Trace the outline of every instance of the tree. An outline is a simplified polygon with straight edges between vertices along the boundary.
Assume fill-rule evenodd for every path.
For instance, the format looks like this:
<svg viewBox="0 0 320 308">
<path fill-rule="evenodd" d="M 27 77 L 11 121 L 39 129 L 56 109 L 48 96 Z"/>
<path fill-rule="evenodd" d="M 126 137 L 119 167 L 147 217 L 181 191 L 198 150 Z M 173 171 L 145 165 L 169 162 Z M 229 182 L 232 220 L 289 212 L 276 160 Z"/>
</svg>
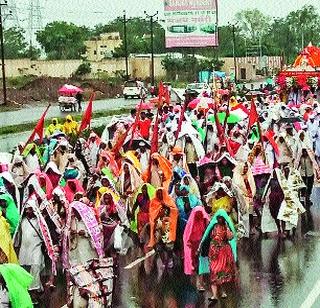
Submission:
<svg viewBox="0 0 320 308">
<path fill-rule="evenodd" d="M 263 35 L 268 31 L 268 28 L 270 24 L 271 18 L 265 15 L 257 9 L 252 9 L 254 10 L 243 10 L 239 12 L 236 14 L 236 18 L 240 24 L 240 26 L 245 36 L 253 42 L 257 42 L 261 37 Z"/>
<path fill-rule="evenodd" d="M 76 76 L 83 76 L 87 74 L 90 74 L 92 71 L 91 64 L 88 62 L 84 62 L 82 63 L 81 63 L 77 69 L 74 74 Z"/>
<path fill-rule="evenodd" d="M 317 12 L 316 8 L 311 5 L 303 6 L 301 10 L 294 11 L 289 14 L 286 19 L 286 22 L 291 33 L 293 33 L 294 38 L 294 42 L 296 46 L 296 50 L 298 51 L 305 47 L 308 43 L 312 41 L 317 46 L 320 42 L 320 16 Z"/>
<path fill-rule="evenodd" d="M 128 53 L 150 53 L 150 22 L 142 18 L 133 18 L 128 20 L 127 21 L 127 31 Z M 119 17 L 106 25 L 97 25 L 92 33 L 97 36 L 103 33 L 114 32 L 119 32 L 122 40 L 124 39 L 124 32 L 123 19 Z M 165 52 L 165 32 L 159 23 L 155 22 L 153 31 L 154 33 L 154 53 L 161 53 Z M 115 50 L 114 55 L 116 57 L 121 57 L 125 56 L 124 43 L 120 47 Z"/>
<path fill-rule="evenodd" d="M 6 58 L 9 59 L 13 59 L 26 57 L 27 53 L 27 45 L 24 34 L 24 30 L 20 28 L 16 27 L 10 27 L 12 28 L 5 29 L 4 32 L 4 53 Z"/>
<path fill-rule="evenodd" d="M 86 49 L 84 43 L 84 41 L 90 37 L 90 33 L 89 29 L 85 27 L 81 27 L 74 24 L 65 22 L 56 21 L 46 25 L 46 27 L 42 30 L 37 32 L 36 36 L 37 40 L 45 51 L 47 55 L 48 59 L 79 59 L 85 53 Z"/>
</svg>

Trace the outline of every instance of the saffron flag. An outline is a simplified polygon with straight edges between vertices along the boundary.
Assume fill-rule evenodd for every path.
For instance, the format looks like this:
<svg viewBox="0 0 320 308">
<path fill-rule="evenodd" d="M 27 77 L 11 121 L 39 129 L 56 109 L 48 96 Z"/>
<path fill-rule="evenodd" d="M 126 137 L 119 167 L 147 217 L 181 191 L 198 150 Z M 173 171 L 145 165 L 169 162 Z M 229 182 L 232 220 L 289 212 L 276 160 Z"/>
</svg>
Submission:
<svg viewBox="0 0 320 308">
<path fill-rule="evenodd" d="M 279 153 L 279 148 L 274 138 L 275 134 L 272 130 L 269 129 L 265 134 L 265 136 L 268 140 L 273 148 L 277 156 L 278 155 L 279 157 L 280 151 Z"/>
<path fill-rule="evenodd" d="M 158 110 L 154 126 L 153 133 L 151 141 L 151 145 L 150 156 L 154 153 L 158 152 L 158 144 L 159 126 L 159 108 Z"/>
<path fill-rule="evenodd" d="M 82 119 L 81 124 L 78 131 L 79 133 L 89 127 L 90 127 L 92 116 L 93 105 L 93 101 L 95 97 L 95 93 L 92 93 L 90 97 L 90 99 L 87 107 L 83 115 Z"/>
<path fill-rule="evenodd" d="M 165 92 L 166 90 L 164 86 L 162 81 L 160 81 L 159 86 L 158 92 L 158 96 L 159 104 L 162 105 L 163 101 L 163 100 L 165 97 Z"/>
<path fill-rule="evenodd" d="M 249 123 L 248 128 L 250 129 L 254 124 L 258 122 L 258 118 L 259 118 L 257 111 L 256 106 L 253 100 L 253 98 L 251 102 L 251 107 L 249 117 Z"/>
<path fill-rule="evenodd" d="M 43 139 L 44 124 L 46 115 L 47 115 L 48 109 L 51 107 L 50 103 L 42 115 L 34 129 L 31 135 L 26 143 L 26 145 L 33 141 L 37 135 L 39 138 L 40 143 L 42 143 Z"/>
<path fill-rule="evenodd" d="M 166 87 L 165 92 L 164 99 L 165 97 L 165 103 L 169 105 L 170 105 L 171 101 L 170 92 L 168 87 Z"/>
<path fill-rule="evenodd" d="M 125 134 L 124 132 L 121 136 L 120 135 L 116 143 L 112 149 L 111 152 L 112 152 L 116 155 L 114 156 L 119 156 L 119 152 L 123 145 L 132 127 L 132 125 L 126 130 Z"/>
<path fill-rule="evenodd" d="M 185 102 L 182 108 L 179 120 L 177 129 L 175 134 L 176 142 L 179 137 L 180 131 L 181 133 L 182 126 L 185 116 L 185 112 L 187 104 Z"/>
</svg>

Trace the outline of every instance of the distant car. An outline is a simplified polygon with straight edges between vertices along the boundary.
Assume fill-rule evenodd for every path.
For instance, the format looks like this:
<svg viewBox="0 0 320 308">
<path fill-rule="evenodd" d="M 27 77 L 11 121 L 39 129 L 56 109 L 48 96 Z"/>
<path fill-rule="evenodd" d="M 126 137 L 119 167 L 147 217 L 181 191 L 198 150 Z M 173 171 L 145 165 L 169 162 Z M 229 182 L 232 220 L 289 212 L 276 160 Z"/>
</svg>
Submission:
<svg viewBox="0 0 320 308">
<path fill-rule="evenodd" d="M 186 90 L 192 90 L 197 92 L 199 96 L 204 96 L 204 92 L 205 94 L 206 92 L 209 97 L 211 94 L 211 90 L 210 86 L 206 83 L 192 83 L 187 85 Z"/>
<path fill-rule="evenodd" d="M 136 81 L 126 81 L 123 88 L 123 95 L 125 99 L 128 99 L 129 97 L 134 98 L 140 98 L 141 94 L 141 90 L 142 88 L 141 83 L 140 83 Z"/>
</svg>

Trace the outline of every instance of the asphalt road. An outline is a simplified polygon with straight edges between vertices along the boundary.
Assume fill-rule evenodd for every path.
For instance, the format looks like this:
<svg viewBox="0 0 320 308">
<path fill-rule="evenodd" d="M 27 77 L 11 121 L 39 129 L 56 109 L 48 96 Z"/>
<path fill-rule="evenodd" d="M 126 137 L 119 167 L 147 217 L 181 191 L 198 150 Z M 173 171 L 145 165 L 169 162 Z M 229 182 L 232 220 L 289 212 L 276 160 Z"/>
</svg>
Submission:
<svg viewBox="0 0 320 308">
<path fill-rule="evenodd" d="M 33 122 L 39 120 L 45 109 L 47 105 L 41 105 L 39 106 L 31 107 L 27 107 L 20 109 L 12 111 L 0 112 L 0 126 L 18 125 L 24 123 Z M 123 98 L 114 98 L 116 99 L 101 100 L 95 101 L 93 105 L 93 112 L 118 109 L 126 107 L 133 107 L 140 101 L 131 99 L 126 100 Z M 48 118 L 57 117 L 61 117 L 66 116 L 69 112 L 60 112 L 58 104 L 53 104 L 49 109 L 47 116 Z M 87 102 L 82 104 L 84 109 L 87 103 Z M 79 114 L 77 113 L 71 113 L 74 114 Z"/>
<path fill-rule="evenodd" d="M 320 188 L 314 191 L 314 197 L 317 201 L 303 217 L 296 238 L 292 240 L 279 240 L 274 234 L 267 238 L 262 238 L 257 235 L 249 240 L 242 240 L 238 242 L 239 272 L 237 283 L 227 286 L 227 298 L 219 301 L 216 307 L 223 308 L 303 308 L 320 307 L 320 283 L 319 279 L 320 249 Z M 123 269 L 129 264 L 137 259 L 139 254 L 137 250 L 133 250 L 129 255 L 120 259 L 119 271 L 115 289 L 114 307 L 123 308 L 133 308 L 137 307 L 150 308 L 195 308 L 210 307 L 208 299 L 211 295 L 209 291 L 202 294 L 197 292 L 193 282 L 182 273 L 181 257 L 176 257 L 176 266 L 172 271 L 163 268 L 157 256 L 151 257 L 129 269 Z M 47 296 L 43 307 L 60 307 L 65 304 L 64 288 L 61 280 L 60 286 L 54 293 Z"/>
</svg>

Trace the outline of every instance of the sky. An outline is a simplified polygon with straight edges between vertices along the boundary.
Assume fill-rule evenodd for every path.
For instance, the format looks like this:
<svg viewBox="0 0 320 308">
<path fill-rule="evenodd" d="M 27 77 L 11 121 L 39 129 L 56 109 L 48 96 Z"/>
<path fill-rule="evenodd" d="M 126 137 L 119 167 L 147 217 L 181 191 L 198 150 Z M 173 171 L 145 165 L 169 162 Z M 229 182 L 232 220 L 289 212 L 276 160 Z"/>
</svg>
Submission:
<svg viewBox="0 0 320 308">
<path fill-rule="evenodd" d="M 123 14 L 124 8 L 127 12 L 128 17 L 144 16 L 144 10 L 151 14 L 158 10 L 161 18 L 163 14 L 163 0 L 33 0 L 34 2 L 39 1 L 42 9 L 43 25 L 56 20 L 62 20 L 92 27 L 99 23 L 105 23 Z M 255 8 L 260 10 L 264 13 L 273 17 L 284 17 L 291 11 L 298 9 L 307 4 L 313 4 L 320 14 L 320 0 L 218 0 L 219 14 L 219 24 L 222 25 L 234 21 L 234 16 L 240 9 Z M 19 18 L 21 25 L 26 25 L 29 13 L 28 6 L 29 0 L 9 0 L 8 3 L 16 2 L 17 4 Z"/>
</svg>

